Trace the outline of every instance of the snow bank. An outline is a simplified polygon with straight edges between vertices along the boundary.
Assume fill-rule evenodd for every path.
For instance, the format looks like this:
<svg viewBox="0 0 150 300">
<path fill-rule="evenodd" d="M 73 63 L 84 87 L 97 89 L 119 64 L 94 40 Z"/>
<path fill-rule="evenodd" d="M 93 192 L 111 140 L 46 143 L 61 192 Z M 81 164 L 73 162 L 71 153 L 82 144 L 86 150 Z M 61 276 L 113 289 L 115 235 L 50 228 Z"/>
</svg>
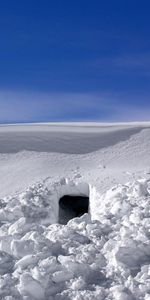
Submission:
<svg viewBox="0 0 150 300">
<path fill-rule="evenodd" d="M 115 186 L 104 194 L 100 195 L 94 187 L 82 182 L 74 183 L 63 179 L 55 184 L 44 182 L 28 188 L 25 192 L 1 199 L 0 206 L 0 298 L 6 300 L 66 300 L 70 299 L 79 300 L 100 299 L 117 300 L 148 300 L 150 296 L 150 188 L 149 180 L 143 179 L 124 185 Z M 58 225 L 58 202 L 60 197 L 68 193 L 89 195 L 90 201 L 90 212 L 81 217 L 70 220 L 67 225 Z"/>
</svg>

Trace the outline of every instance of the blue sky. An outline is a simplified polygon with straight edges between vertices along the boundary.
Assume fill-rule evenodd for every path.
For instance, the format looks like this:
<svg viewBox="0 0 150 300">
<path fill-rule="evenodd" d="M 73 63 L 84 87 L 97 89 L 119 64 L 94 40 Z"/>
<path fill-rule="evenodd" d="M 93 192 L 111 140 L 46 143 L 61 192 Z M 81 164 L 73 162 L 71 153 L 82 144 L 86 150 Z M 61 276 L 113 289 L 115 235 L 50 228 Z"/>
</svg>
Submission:
<svg viewBox="0 0 150 300">
<path fill-rule="evenodd" d="M 65 0 L 50 1 L 46 0 L 41 1 L 35 0 L 9 1 L 1 1 L 0 8 L 0 122 L 28 122 L 51 121 L 90 121 L 142 121 L 150 119 L 150 19 L 149 15 L 150 7 L 150 1 L 132 0 L 121 1 L 79 0 L 75 1 Z"/>
</svg>

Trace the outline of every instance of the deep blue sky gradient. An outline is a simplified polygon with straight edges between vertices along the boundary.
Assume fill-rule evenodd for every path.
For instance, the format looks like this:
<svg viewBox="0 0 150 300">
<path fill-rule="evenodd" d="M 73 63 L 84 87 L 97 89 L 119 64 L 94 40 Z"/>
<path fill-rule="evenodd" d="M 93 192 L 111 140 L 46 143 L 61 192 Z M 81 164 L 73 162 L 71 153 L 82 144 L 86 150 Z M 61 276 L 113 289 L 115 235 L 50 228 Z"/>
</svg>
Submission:
<svg viewBox="0 0 150 300">
<path fill-rule="evenodd" d="M 75 1 L 65 0 L 50 1 L 46 0 L 41 1 L 35 0 L 9 1 L 5 0 L 0 3 L 0 122 L 72 121 L 83 120 L 118 121 L 150 120 L 150 114 L 150 5 L 149 1 L 130 0 L 122 1 L 79 0 Z"/>
</svg>

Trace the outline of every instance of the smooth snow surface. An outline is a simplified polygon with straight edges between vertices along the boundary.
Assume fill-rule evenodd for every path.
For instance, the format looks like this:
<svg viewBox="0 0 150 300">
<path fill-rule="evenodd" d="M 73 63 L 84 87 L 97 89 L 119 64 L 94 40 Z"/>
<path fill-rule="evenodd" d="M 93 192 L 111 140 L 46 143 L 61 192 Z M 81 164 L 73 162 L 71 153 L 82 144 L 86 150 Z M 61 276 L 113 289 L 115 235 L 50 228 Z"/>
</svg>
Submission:
<svg viewBox="0 0 150 300">
<path fill-rule="evenodd" d="M 105 147 L 111 146 L 121 141 L 127 140 L 130 136 L 136 133 L 140 132 L 143 127 L 135 126 L 131 127 L 127 126 L 117 127 L 97 127 L 81 126 L 75 127 L 76 131 L 73 126 L 62 126 L 60 127 L 43 125 L 41 126 L 37 125 L 33 126 L 31 125 L 21 126 L 8 126 L 0 127 L 0 140 L 1 142 L 0 153 L 16 153 L 20 151 L 29 150 L 27 151 L 48 152 L 67 153 L 72 154 L 83 154 L 98 150 Z"/>
<path fill-rule="evenodd" d="M 46 124 L 28 125 L 0 126 L 0 250 L 0 300 L 99 300 L 103 299 L 114 300 L 150 300 L 150 129 L 149 124 L 131 124 L 108 125 L 96 124 L 68 124 L 52 125 Z M 65 225 L 59 224 L 59 201 L 65 195 L 89 197 L 88 214 L 72 219 Z"/>
</svg>

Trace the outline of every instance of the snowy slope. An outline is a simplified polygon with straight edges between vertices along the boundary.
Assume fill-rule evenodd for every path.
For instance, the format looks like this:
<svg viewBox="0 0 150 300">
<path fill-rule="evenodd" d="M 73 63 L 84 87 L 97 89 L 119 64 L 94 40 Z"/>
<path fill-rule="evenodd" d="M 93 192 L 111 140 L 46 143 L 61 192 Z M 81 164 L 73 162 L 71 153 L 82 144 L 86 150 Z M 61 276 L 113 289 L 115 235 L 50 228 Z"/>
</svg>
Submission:
<svg viewBox="0 0 150 300">
<path fill-rule="evenodd" d="M 47 124 L 4 126 L 0 126 L 0 196 L 0 299 L 9 300 L 60 300 L 88 300 L 94 299 L 123 300 L 150 300 L 150 164 L 150 124 L 146 123 L 126 124 L 81 124 L 70 124 Z M 59 198 L 67 194 L 89 196 L 89 214 L 73 219 L 66 225 L 59 225 Z"/>
<path fill-rule="evenodd" d="M 67 125 L 62 126 L 42 125 L 28 125 L 0 126 L 0 170 L 0 196 L 4 196 L 15 192 L 20 191 L 30 185 L 49 177 L 54 181 L 59 180 L 62 176 L 72 179 L 77 175 L 82 176 L 83 180 L 98 186 L 99 186 L 102 192 L 116 183 L 125 182 L 146 172 L 149 172 L 149 167 L 150 155 L 149 157 L 150 141 L 149 137 L 150 129 L 149 124 L 135 124 L 130 125 L 126 124 L 111 126 L 113 125 L 102 126 L 97 124 L 90 126 L 89 124 L 82 126 L 80 124 L 75 126 Z"/>
</svg>

